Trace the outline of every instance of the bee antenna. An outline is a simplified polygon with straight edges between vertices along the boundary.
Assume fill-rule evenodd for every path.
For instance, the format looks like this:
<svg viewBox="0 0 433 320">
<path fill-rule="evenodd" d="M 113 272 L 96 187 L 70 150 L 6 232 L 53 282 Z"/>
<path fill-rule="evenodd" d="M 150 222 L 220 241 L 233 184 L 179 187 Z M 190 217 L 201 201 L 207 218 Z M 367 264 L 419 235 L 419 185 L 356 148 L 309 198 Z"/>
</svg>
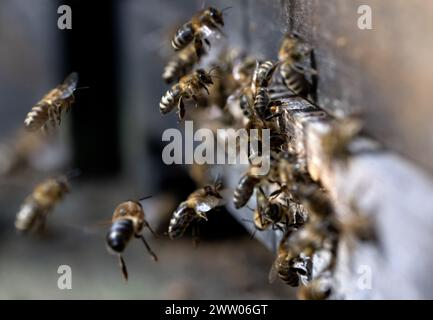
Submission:
<svg viewBox="0 0 433 320">
<path fill-rule="evenodd" d="M 220 11 L 223 13 L 228 10 L 232 9 L 233 7 L 234 6 L 229 6 L 224 8 Z"/>
<path fill-rule="evenodd" d="M 78 177 L 81 176 L 82 172 L 82 170 L 78 168 L 74 168 L 76 169 L 73 169 L 67 172 L 66 175 L 65 175 L 68 180 L 70 180 Z"/>
<path fill-rule="evenodd" d="M 90 89 L 90 86 L 81 86 L 83 87 L 78 87 L 73 90 L 75 91 L 77 90 Z"/>
<path fill-rule="evenodd" d="M 139 199 L 138 201 L 143 201 L 152 197 L 152 195 L 148 196 L 146 196 Z"/>
</svg>

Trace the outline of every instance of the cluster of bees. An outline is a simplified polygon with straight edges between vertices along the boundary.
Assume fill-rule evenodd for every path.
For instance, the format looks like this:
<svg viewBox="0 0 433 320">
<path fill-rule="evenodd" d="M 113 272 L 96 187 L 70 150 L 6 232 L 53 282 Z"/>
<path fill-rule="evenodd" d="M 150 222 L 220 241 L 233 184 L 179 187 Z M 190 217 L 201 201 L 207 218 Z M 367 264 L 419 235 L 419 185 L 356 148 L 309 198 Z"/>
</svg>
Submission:
<svg viewBox="0 0 433 320">
<path fill-rule="evenodd" d="M 299 287 L 299 297 L 306 299 L 324 299 L 329 297 L 333 290 L 333 272 L 335 268 L 338 244 L 344 229 L 336 218 L 333 206 L 326 192 L 317 182 L 313 181 L 296 155 L 288 151 L 288 138 L 281 121 L 284 116 L 283 102 L 271 98 L 274 84 L 282 84 L 293 96 L 307 98 L 311 95 L 311 78 L 318 73 L 305 65 L 313 49 L 296 33 L 287 34 L 282 42 L 277 61 L 260 60 L 234 49 L 224 49 L 210 65 L 209 71 L 200 67 L 201 60 L 210 50 L 212 37 L 224 35 L 221 29 L 224 25 L 223 11 L 210 7 L 197 13 L 177 31 L 171 43 L 175 53 L 164 70 L 163 79 L 173 86 L 162 96 L 159 106 L 161 114 L 167 114 L 176 108 L 180 120 L 185 119 L 187 107 L 191 103 L 204 112 L 210 104 L 216 104 L 225 118 L 224 123 L 249 129 L 271 129 L 271 167 L 267 175 L 259 175 L 253 163 L 240 179 L 233 196 L 234 206 L 238 209 L 245 207 L 255 193 L 255 203 L 253 224 L 258 231 L 270 229 L 280 230 L 283 235 L 270 274 L 271 281 L 278 277 L 285 283 L 293 287 Z M 155 234 L 146 219 L 140 199 L 121 203 L 115 210 L 106 238 L 107 245 L 111 252 L 117 255 L 124 280 L 129 276 L 122 254 L 132 238 L 141 239 L 153 260 L 157 261 L 157 257 L 143 236 L 145 227 Z M 47 216 L 70 189 L 68 181 L 71 175 L 49 179 L 38 185 L 25 201 L 17 215 L 15 226 L 20 231 L 40 231 L 43 227 Z M 24 122 L 26 128 L 31 132 L 47 132 L 60 126 L 63 112 L 69 110 L 74 100 L 74 92 L 77 88 L 78 78 L 77 73 L 71 73 L 62 84 L 52 90 L 37 103 L 28 114 Z M 222 182 L 217 179 L 214 183 L 206 185 L 195 191 L 175 209 L 170 220 L 167 233 L 170 239 L 180 238 L 189 226 L 195 226 L 198 221 L 207 221 L 207 214 L 224 203 L 221 194 Z M 317 253 L 327 257 L 327 263 L 318 270 L 314 264 Z"/>
</svg>

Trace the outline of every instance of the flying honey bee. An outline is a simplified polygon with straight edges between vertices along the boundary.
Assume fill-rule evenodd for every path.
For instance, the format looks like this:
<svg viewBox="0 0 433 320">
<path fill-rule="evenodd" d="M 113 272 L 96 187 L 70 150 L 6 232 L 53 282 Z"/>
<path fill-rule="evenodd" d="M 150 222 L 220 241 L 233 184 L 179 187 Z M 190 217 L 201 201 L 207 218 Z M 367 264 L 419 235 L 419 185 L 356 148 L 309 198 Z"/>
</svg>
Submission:
<svg viewBox="0 0 433 320">
<path fill-rule="evenodd" d="M 173 59 L 169 61 L 167 65 L 164 70 L 162 77 L 166 83 L 171 83 L 180 80 L 182 77 L 191 72 L 194 66 L 199 63 L 203 55 L 206 53 L 203 47 L 203 43 L 196 38 L 193 44 L 188 46 L 175 55 Z"/>
<path fill-rule="evenodd" d="M 222 186 L 221 182 L 217 181 L 214 185 L 207 185 L 197 190 L 190 194 L 186 201 L 181 203 L 174 212 L 169 224 L 168 233 L 169 237 L 173 239 L 181 237 L 190 224 L 196 220 L 201 220 L 199 219 L 207 220 L 207 213 L 221 205 L 222 197 L 219 192 L 221 190 Z"/>
<path fill-rule="evenodd" d="M 74 101 L 74 96 L 73 94 L 77 87 L 78 79 L 78 74 L 74 72 L 67 77 L 62 84 L 53 89 L 41 99 L 38 103 L 33 106 L 31 111 L 27 115 L 24 121 L 25 127 L 30 131 L 35 131 L 41 129 L 45 132 L 47 132 L 49 128 L 56 128 L 60 125 L 62 112 L 70 109 Z"/>
<path fill-rule="evenodd" d="M 23 232 L 33 231 L 38 232 L 43 231 L 48 214 L 52 212 L 54 208 L 63 198 L 66 193 L 69 192 L 69 188 L 68 179 L 64 176 L 49 179 L 37 185 L 30 196 L 28 196 L 21 207 L 16 217 L 15 226 L 18 231 Z"/>
<path fill-rule="evenodd" d="M 219 26 L 224 26 L 223 12 L 230 8 L 223 9 L 221 11 L 213 7 L 208 8 L 200 11 L 193 16 L 190 21 L 181 26 L 177 31 L 171 43 L 173 48 L 178 51 L 186 47 L 190 43 L 194 40 L 201 42 L 203 40 L 209 47 L 211 42 L 206 38 L 210 35 L 215 31 L 222 35 L 223 33 Z"/>
<path fill-rule="evenodd" d="M 302 64 L 305 59 L 310 55 L 312 48 L 296 33 L 290 33 L 285 36 L 281 44 L 278 56 L 280 64 L 280 73 L 283 78 L 285 83 L 289 90 L 300 96 L 307 96 L 311 89 L 311 84 L 307 79 L 305 75 L 309 73 L 312 75 L 316 75 L 316 71 L 311 68 L 305 68 Z"/>
<path fill-rule="evenodd" d="M 167 91 L 161 99 L 159 106 L 161 114 L 166 114 L 171 111 L 177 106 L 179 118 L 181 121 L 185 115 L 185 108 L 184 99 L 193 99 L 197 105 L 198 101 L 198 96 L 203 89 L 209 94 L 208 86 L 213 84 L 212 76 L 211 74 L 212 70 L 208 72 L 202 69 L 197 69 L 194 73 L 186 75 L 179 80 L 179 83 L 175 84 L 172 88 Z"/>
<path fill-rule="evenodd" d="M 125 262 L 122 256 L 122 252 L 125 250 L 126 246 L 133 236 L 136 238 L 140 238 L 144 244 L 151 257 L 154 261 L 158 260 L 156 255 L 149 246 L 142 233 L 144 227 L 146 227 L 155 235 L 154 231 L 146 220 L 144 211 L 142 205 L 137 201 L 126 201 L 117 206 L 113 214 L 111 226 L 106 236 L 106 242 L 109 249 L 111 251 L 118 255 L 119 263 L 125 282 L 128 278 L 128 274 Z"/>
</svg>

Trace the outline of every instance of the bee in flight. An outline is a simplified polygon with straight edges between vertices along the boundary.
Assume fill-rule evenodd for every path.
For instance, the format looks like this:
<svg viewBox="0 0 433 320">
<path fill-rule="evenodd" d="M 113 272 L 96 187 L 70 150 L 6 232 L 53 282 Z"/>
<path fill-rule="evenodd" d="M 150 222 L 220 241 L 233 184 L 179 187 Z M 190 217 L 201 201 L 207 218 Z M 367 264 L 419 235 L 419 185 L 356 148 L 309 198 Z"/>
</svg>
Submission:
<svg viewBox="0 0 433 320">
<path fill-rule="evenodd" d="M 170 221 L 168 230 L 168 234 L 171 239 L 173 239 L 181 237 L 190 224 L 196 220 L 201 220 L 199 219 L 207 220 L 207 213 L 214 209 L 222 204 L 222 196 L 219 194 L 222 187 L 222 182 L 218 181 L 211 185 L 207 185 L 197 190 L 190 194 L 186 201 L 181 203 L 174 212 Z"/>
<path fill-rule="evenodd" d="M 167 91 L 161 99 L 159 106 L 161 114 L 166 114 L 171 111 L 177 106 L 179 118 L 181 121 L 185 115 L 185 107 L 184 100 L 191 99 L 198 105 L 198 96 L 204 89 L 209 96 L 209 91 L 208 86 L 213 85 L 212 74 L 212 69 L 208 72 L 202 69 L 197 69 L 196 71 L 181 78 L 177 84 Z"/>
<path fill-rule="evenodd" d="M 38 232 L 42 231 L 45 226 L 47 215 L 52 212 L 54 208 L 63 198 L 66 193 L 70 190 L 67 177 L 62 176 L 55 178 L 51 178 L 37 185 L 30 196 L 28 196 L 21 207 L 16 217 L 15 226 L 18 231 L 23 232 L 33 231 Z"/>
<path fill-rule="evenodd" d="M 210 43 L 207 37 L 216 31 L 223 36 L 223 33 L 219 26 L 224 27 L 223 12 L 230 8 L 223 9 L 221 11 L 213 7 L 208 8 L 200 11 L 193 16 L 190 21 L 181 26 L 177 31 L 171 43 L 173 48 L 178 51 L 184 48 L 194 40 L 199 41 L 205 40 L 203 41 L 210 47 Z"/>
<path fill-rule="evenodd" d="M 56 128 L 60 125 L 62 112 L 70 109 L 74 101 L 74 92 L 77 88 L 78 78 L 78 74 L 74 72 L 69 75 L 64 81 L 64 82 L 46 94 L 38 103 L 33 106 L 31 110 L 27 115 L 24 121 L 25 127 L 30 131 L 36 131 L 41 129 L 45 132 L 47 132 L 49 128 Z"/>
<path fill-rule="evenodd" d="M 141 203 L 137 201 L 126 201 L 117 206 L 113 214 L 111 226 L 106 236 L 106 242 L 109 250 L 117 254 L 118 255 L 119 263 L 125 282 L 128 278 L 128 274 L 125 262 L 122 256 L 122 252 L 125 250 L 126 246 L 133 236 L 142 240 L 151 257 L 154 261 L 158 260 L 156 255 L 149 246 L 142 233 L 143 228 L 147 227 L 155 236 L 155 234 L 153 230 L 145 219 L 145 214 Z"/>
</svg>

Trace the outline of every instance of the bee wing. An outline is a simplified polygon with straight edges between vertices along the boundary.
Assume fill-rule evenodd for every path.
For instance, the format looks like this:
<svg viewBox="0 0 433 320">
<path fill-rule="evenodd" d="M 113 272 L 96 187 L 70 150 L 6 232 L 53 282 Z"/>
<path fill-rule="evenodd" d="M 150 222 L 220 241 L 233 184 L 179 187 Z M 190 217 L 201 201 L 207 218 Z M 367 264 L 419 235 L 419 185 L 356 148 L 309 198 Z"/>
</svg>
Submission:
<svg viewBox="0 0 433 320">
<path fill-rule="evenodd" d="M 212 196 L 207 196 L 204 200 L 200 201 L 201 200 L 196 201 L 195 209 L 197 212 L 204 213 L 208 212 L 218 206 L 220 202 L 220 199 L 217 198 Z"/>
<path fill-rule="evenodd" d="M 67 76 L 67 77 L 64 81 L 59 87 L 59 88 L 62 92 L 60 98 L 63 99 L 69 98 L 72 95 L 76 88 L 78 83 L 78 73 L 74 72 Z"/>
<path fill-rule="evenodd" d="M 269 272 L 268 277 L 269 283 L 273 283 L 276 279 L 278 275 L 277 262 L 278 264 L 278 257 L 273 263 Z"/>
</svg>

